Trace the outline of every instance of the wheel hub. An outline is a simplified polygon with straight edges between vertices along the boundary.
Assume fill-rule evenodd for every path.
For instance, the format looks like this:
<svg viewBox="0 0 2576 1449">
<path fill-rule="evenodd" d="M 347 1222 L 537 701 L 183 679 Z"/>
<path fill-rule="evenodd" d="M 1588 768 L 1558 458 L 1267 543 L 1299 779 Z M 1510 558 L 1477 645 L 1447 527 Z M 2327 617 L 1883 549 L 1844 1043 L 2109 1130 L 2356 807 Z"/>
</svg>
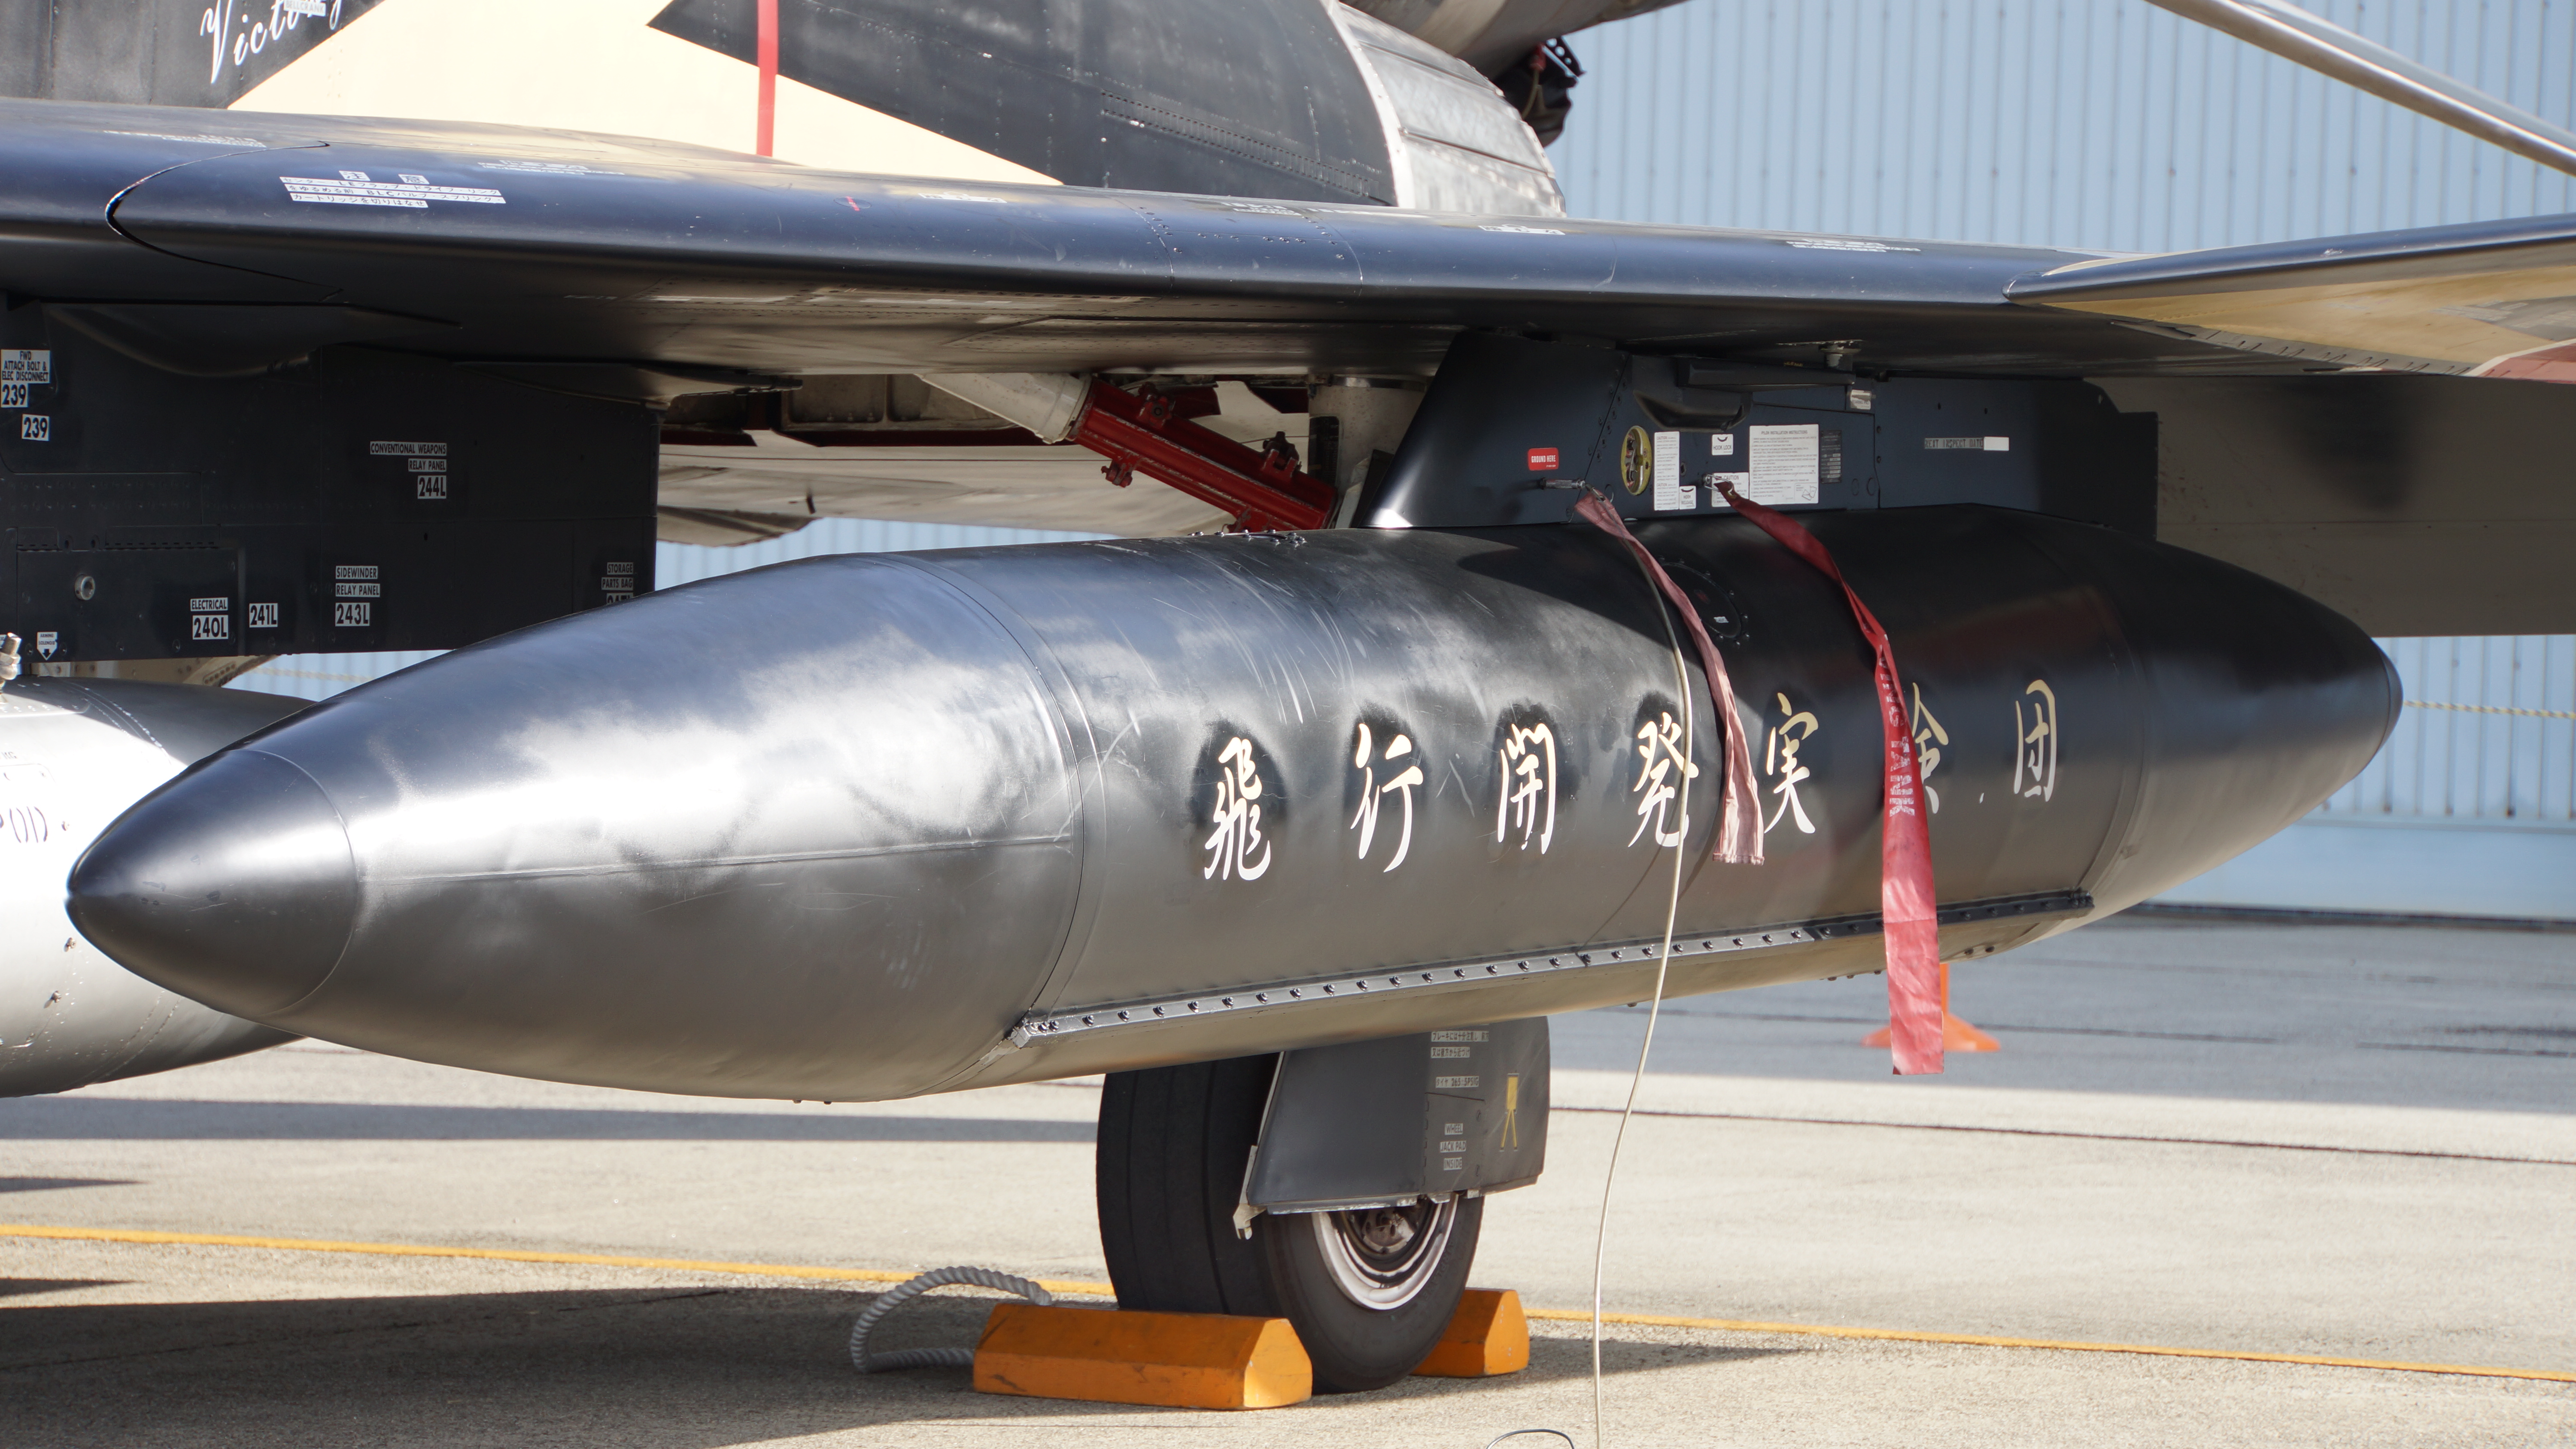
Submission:
<svg viewBox="0 0 2576 1449">
<path fill-rule="evenodd" d="M 1387 1312 L 1412 1301 L 1430 1281 L 1442 1259 L 1456 1218 L 1457 1199 L 1436 1203 L 1422 1200 L 1406 1205 L 1309 1214 L 1322 1259 L 1343 1295 L 1363 1307 Z"/>
</svg>

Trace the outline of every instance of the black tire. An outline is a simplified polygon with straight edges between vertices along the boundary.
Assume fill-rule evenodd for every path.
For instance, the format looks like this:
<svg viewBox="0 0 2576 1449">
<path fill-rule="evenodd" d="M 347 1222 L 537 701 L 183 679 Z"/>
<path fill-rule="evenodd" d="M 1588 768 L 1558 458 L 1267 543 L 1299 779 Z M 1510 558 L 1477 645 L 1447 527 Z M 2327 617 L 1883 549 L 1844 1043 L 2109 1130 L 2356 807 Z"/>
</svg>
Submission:
<svg viewBox="0 0 2576 1449">
<path fill-rule="evenodd" d="M 1109 1074 L 1105 1080 L 1095 1157 L 1097 1203 L 1104 1257 L 1122 1309 L 1281 1317 L 1267 1286 L 1255 1244 L 1237 1238 L 1232 1219 L 1275 1069 L 1274 1055 Z"/>
<path fill-rule="evenodd" d="M 1287 1317 L 1308 1350 L 1319 1392 L 1354 1392 L 1382 1387 L 1406 1376 L 1429 1352 L 1454 1314 L 1472 1262 L 1481 1221 L 1482 1199 L 1375 1212 L 1262 1215 L 1249 1241 L 1237 1236 L 1232 1219 L 1278 1059 L 1262 1056 L 1111 1074 L 1106 1079 L 1096 1148 L 1096 1188 L 1104 1256 L 1122 1309 Z"/>
</svg>

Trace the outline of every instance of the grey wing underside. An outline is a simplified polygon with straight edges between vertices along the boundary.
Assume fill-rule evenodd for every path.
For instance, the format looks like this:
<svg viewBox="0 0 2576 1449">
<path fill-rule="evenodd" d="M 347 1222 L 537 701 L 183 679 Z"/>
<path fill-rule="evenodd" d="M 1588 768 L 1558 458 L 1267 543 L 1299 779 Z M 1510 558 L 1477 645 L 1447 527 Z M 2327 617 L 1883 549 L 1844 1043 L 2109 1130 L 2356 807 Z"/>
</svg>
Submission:
<svg viewBox="0 0 2576 1449">
<path fill-rule="evenodd" d="M 2058 250 L 1405 211 L 1382 207 L 843 175 L 661 142 L 497 127 L 297 116 L 202 111 L 5 101 L 0 118 L 17 174 L 0 205 L 0 287 L 157 366 L 215 375 L 256 371 L 334 344 L 394 348 L 584 391 L 610 377 L 649 394 L 781 379 L 967 372 L 1086 372 L 1239 377 L 1427 377 L 1461 330 L 1588 339 L 1633 351 L 1950 375 L 2089 377 L 2312 373 L 2361 366 L 2555 379 L 2576 283 L 2576 220 L 2557 219 L 2165 258 L 2106 259 Z M 1216 519 L 1186 498 L 1103 487 L 1087 454 L 1020 441 L 1007 450 L 882 449 L 831 469 L 790 439 L 760 452 L 665 453 L 666 496 L 712 514 L 821 512 L 812 480 L 836 477 L 832 511 L 1136 533 L 1178 532 Z M 1275 420 L 1250 407 L 1227 422 L 1252 432 Z M 688 489 L 725 473 L 757 487 Z"/>
</svg>

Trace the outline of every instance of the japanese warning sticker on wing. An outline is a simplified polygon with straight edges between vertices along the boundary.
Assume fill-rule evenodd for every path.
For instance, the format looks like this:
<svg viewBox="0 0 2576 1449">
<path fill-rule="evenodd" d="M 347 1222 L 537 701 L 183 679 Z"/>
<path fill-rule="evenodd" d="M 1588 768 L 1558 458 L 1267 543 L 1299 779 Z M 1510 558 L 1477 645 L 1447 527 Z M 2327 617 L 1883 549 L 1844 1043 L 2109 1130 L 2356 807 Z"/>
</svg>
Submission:
<svg viewBox="0 0 2576 1449">
<path fill-rule="evenodd" d="M 280 177 L 290 200 L 294 202 L 416 209 L 427 209 L 432 201 L 497 205 L 507 204 L 501 192 L 492 188 L 464 187 L 429 184 L 424 178 L 406 174 L 391 182 L 375 180 L 364 171 L 342 170 L 336 179 L 316 177 Z"/>
</svg>

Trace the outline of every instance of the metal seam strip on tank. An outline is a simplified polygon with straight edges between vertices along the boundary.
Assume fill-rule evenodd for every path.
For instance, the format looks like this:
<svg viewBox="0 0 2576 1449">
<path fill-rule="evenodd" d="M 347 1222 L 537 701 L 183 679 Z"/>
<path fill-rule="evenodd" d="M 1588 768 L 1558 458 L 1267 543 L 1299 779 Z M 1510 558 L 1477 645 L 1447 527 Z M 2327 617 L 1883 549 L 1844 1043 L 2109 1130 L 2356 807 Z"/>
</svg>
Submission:
<svg viewBox="0 0 2576 1449">
<path fill-rule="evenodd" d="M 476 1248 L 458 1246 L 318 1240 L 20 1223 L 0 1225 L 0 1237 L 155 1246 L 210 1246 L 286 1252 L 327 1253 L 537 1263 L 836 1281 L 899 1284 L 919 1275 L 907 1271 Z M 1613 1313 L 1603 1316 L 1608 1323 L 1705 1331 L 1791 1335 L 1964 1346 L 2202 1358 L 2383 1371 L 2576 1383 L 2576 1371 L 2362 1359 L 2332 1356 L 2047 1339 L 1811 1324 Z M 1104 1282 L 1036 1279 L 1036 1285 L 1055 1293 L 1111 1298 L 1114 1286 Z M 1588 1323 L 1590 1311 L 1524 1308 L 1529 1320 Z"/>
<path fill-rule="evenodd" d="M 1614 965 L 1640 967 L 1654 961 L 1660 937 L 1459 962 L 1432 963 L 1376 972 L 1256 985 L 1222 993 L 1147 998 L 1030 1015 L 1011 1030 L 1013 1045 L 1192 1017 L 1278 1009 L 1361 995 L 1432 988 Z M 1675 957 L 1723 955 L 1779 948 L 1875 933 L 1881 924 L 1877 913 L 1862 913 L 1720 934 L 1694 932 L 1672 944 Z M 1941 926 L 2024 917 L 2084 914 L 2094 907 L 2088 892 L 2066 892 L 1965 902 L 1939 909 Z"/>
<path fill-rule="evenodd" d="M 1074 797 L 1067 805 L 1067 822 L 1049 843 L 1071 845 L 1080 860 L 1090 861 L 1095 853 L 1084 842 L 1086 835 L 1095 840 L 1106 825 L 1083 802 L 1107 790 L 1101 779 L 1106 756 L 1117 748 L 1117 739 L 1104 748 L 1080 704 L 1070 673 L 1040 634 L 968 571 L 933 564 L 898 553 L 878 556 L 894 566 L 913 569 L 961 595 L 1019 650 L 1029 670 L 1033 697 L 1039 701 L 1056 735 L 1061 762 L 1073 779 Z M 1101 887 L 1095 866 L 1076 887 L 1075 908 L 1067 920 L 1054 967 L 1041 982 L 1035 1000 L 1055 999 L 1079 966 L 1082 950 L 1096 924 Z M 961 1081 L 1020 1044 L 1005 1032 L 947 1081 Z"/>
</svg>

